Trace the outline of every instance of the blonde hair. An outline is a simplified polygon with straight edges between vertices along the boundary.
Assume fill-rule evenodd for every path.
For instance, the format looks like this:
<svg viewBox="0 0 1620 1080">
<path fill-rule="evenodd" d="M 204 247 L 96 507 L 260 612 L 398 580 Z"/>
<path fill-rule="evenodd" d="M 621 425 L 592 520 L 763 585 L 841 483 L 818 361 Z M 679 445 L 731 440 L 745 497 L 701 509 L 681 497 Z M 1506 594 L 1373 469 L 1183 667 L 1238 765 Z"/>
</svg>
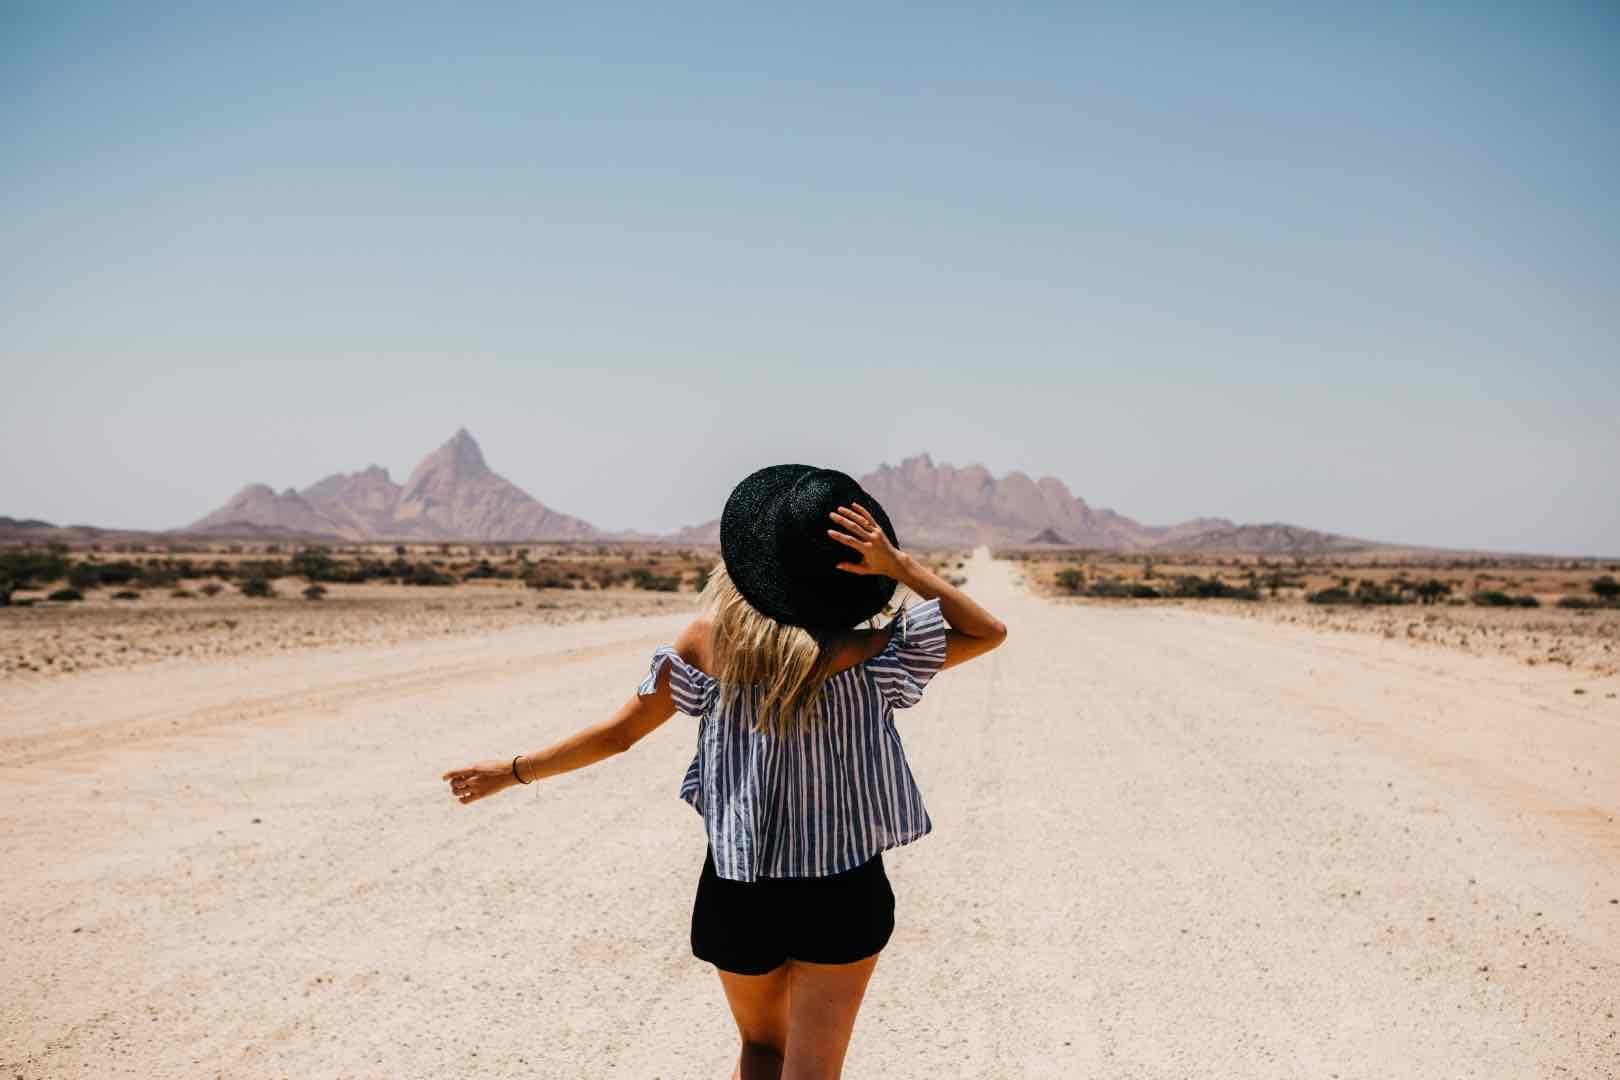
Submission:
<svg viewBox="0 0 1620 1080">
<path fill-rule="evenodd" d="M 820 719 L 820 692 L 837 658 L 837 633 L 820 633 L 771 619 L 747 602 L 730 578 L 722 561 L 712 568 L 700 596 L 700 605 L 709 614 L 711 674 L 720 683 L 720 700 L 728 703 L 745 694 L 752 698 L 755 730 L 786 736 Z M 892 603 L 881 611 L 891 613 Z"/>
</svg>

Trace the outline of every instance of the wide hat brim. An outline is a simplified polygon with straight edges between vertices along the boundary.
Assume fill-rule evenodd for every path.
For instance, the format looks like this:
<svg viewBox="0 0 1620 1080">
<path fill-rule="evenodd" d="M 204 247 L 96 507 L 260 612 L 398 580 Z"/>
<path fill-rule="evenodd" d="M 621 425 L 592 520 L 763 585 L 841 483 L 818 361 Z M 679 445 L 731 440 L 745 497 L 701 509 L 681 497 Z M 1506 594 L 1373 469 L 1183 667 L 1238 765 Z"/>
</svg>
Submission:
<svg viewBox="0 0 1620 1080">
<path fill-rule="evenodd" d="M 828 515 L 839 506 L 858 502 L 873 515 L 894 547 L 900 547 L 893 525 L 881 505 L 847 473 L 800 464 L 783 464 L 761 468 L 740 481 L 728 498 L 719 521 L 721 550 L 727 573 L 746 601 L 762 613 L 778 621 L 820 631 L 846 630 L 878 614 L 891 600 L 898 584 L 885 574 L 862 575 L 839 569 L 837 563 L 860 561 L 860 552 L 826 535 L 829 528 L 847 531 Z"/>
</svg>

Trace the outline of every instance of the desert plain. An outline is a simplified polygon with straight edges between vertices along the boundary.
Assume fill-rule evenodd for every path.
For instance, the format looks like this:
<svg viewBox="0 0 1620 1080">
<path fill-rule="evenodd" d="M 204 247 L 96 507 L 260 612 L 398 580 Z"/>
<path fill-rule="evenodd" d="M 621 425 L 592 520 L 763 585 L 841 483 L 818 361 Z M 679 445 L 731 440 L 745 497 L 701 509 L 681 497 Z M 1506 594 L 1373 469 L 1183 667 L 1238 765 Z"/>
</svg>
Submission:
<svg viewBox="0 0 1620 1080">
<path fill-rule="evenodd" d="M 1612 662 L 1612 613 L 1492 612 L 1098 600 L 1060 594 L 1043 567 L 979 550 L 945 565 L 1011 630 L 1003 648 L 939 677 L 897 721 L 935 828 L 884 858 L 898 898 L 896 931 L 875 972 L 845 1066 L 848 1077 L 1588 1077 L 1620 1076 L 1620 682 Z M 737 1039 L 712 969 L 690 956 L 687 920 L 705 845 L 700 820 L 675 794 L 694 748 L 695 720 L 678 714 L 622 757 L 462 807 L 439 778 L 448 767 L 535 749 L 613 713 L 692 614 L 692 591 L 538 588 L 490 580 L 445 591 L 335 584 L 324 599 L 164 598 L 0 609 L 0 764 L 5 942 L 0 1014 L 0 1077 L 726 1077 Z"/>
</svg>

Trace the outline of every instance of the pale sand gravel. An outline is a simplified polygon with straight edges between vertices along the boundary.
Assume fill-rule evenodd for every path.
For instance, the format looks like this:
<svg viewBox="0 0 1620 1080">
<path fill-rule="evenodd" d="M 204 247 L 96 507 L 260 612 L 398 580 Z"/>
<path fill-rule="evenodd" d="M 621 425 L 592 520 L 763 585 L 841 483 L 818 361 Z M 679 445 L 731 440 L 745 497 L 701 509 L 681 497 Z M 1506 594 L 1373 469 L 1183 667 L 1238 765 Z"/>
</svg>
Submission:
<svg viewBox="0 0 1620 1080">
<path fill-rule="evenodd" d="M 1456 605 L 1372 607 L 1315 605 L 1303 602 L 1257 603 L 1215 601 L 1213 605 L 1226 612 L 1331 630 L 1374 634 L 1385 638 L 1403 638 L 1408 644 L 1511 657 L 1528 665 L 1561 665 L 1571 671 L 1603 676 L 1620 675 L 1620 610 L 1604 609 L 1574 612 L 1548 606 L 1537 609 L 1506 609 Z"/>
<path fill-rule="evenodd" d="M 310 602 L 300 596 L 303 580 L 281 579 L 276 598 L 246 598 L 231 588 L 214 597 L 173 598 L 163 589 L 146 590 L 139 600 L 112 600 L 112 588 L 94 591 L 81 603 L 46 603 L 0 610 L 0 679 L 40 679 L 106 668 L 260 655 L 270 652 L 348 645 L 392 645 L 434 636 L 484 633 L 514 627 L 690 609 L 693 595 L 620 589 L 601 590 L 531 589 L 514 582 L 493 582 L 445 587 L 425 587 L 379 584 L 330 584 L 326 599 Z"/>
<path fill-rule="evenodd" d="M 1620 1070 L 1620 711 L 1615 680 L 1187 609 L 1065 606 L 1023 593 L 1014 567 L 976 553 L 968 586 L 1012 628 L 1004 648 L 940 678 L 900 722 L 936 831 L 888 855 L 900 926 L 879 965 L 847 1059 L 849 1077 L 1614 1077 Z M 689 908 L 705 845 L 700 820 L 675 794 L 693 748 L 693 720 L 678 715 L 623 758 L 462 808 L 449 798 L 438 774 L 474 758 L 532 749 L 611 713 L 633 690 L 655 645 L 673 639 L 686 615 L 667 614 L 417 641 L 149 666 L 0 685 L 4 951 L 0 1077 L 725 1077 L 735 1038 L 713 970 L 689 956 Z"/>
</svg>

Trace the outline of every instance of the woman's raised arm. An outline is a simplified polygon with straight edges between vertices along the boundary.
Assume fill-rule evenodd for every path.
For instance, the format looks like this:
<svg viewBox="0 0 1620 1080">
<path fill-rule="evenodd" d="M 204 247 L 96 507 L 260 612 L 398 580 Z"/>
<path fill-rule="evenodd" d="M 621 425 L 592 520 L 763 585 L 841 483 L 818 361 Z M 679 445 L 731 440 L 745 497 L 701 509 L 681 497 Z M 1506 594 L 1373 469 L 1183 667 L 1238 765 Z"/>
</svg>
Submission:
<svg viewBox="0 0 1620 1080">
<path fill-rule="evenodd" d="M 856 504 L 850 507 L 840 507 L 829 516 L 849 532 L 828 529 L 831 537 L 862 555 L 859 561 L 839 564 L 841 569 L 858 574 L 881 574 L 891 577 L 925 600 L 938 598 L 941 612 L 952 629 L 947 635 L 947 650 L 942 669 L 956 665 L 995 649 L 1007 639 L 1007 626 L 957 587 L 952 585 L 907 552 L 894 548 L 877 522 L 863 506 Z"/>
</svg>

